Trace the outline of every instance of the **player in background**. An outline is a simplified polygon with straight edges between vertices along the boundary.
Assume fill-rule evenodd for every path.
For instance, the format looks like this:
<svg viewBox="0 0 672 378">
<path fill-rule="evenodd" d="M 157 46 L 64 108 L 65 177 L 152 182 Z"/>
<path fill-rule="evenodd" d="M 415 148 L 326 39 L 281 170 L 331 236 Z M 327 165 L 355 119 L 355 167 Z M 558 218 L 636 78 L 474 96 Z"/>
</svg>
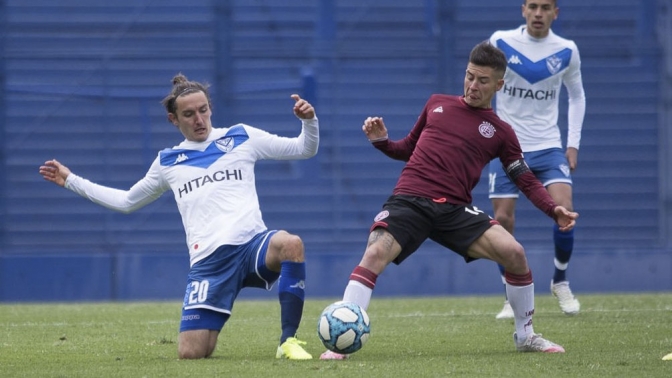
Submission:
<svg viewBox="0 0 672 378">
<path fill-rule="evenodd" d="M 506 67 L 506 56 L 486 40 L 474 47 L 471 52 L 465 75 L 463 96 L 433 95 L 429 98 L 410 133 L 399 141 L 390 141 L 382 117 L 368 117 L 362 127 L 370 142 L 389 157 L 406 162 L 392 194 L 374 220 L 363 257 L 351 273 L 342 300 L 356 303 L 367 310 L 377 279 L 390 262 L 399 264 L 416 251 L 427 238 L 461 255 L 468 262 L 481 258 L 492 260 L 506 267 L 506 288 L 515 316 L 514 344 L 522 352 L 563 353 L 563 347 L 545 339 L 534 332 L 532 321 L 534 310 L 534 287 L 532 274 L 528 266 L 524 249 L 508 231 L 472 204 L 471 192 L 480 179 L 482 170 L 494 158 L 498 158 L 516 184 L 537 207 L 556 221 L 562 230 L 572 230 L 578 215 L 556 204 L 527 166 L 513 129 L 505 122 L 499 119 L 491 107 L 492 98 L 504 84 L 503 78 Z M 321 355 L 321 359 L 346 359 L 345 355 L 327 351 Z"/>
<path fill-rule="evenodd" d="M 178 342 L 178 354 L 180 359 L 197 359 L 211 356 L 215 349 L 219 333 L 230 316 L 235 298 L 243 287 L 255 287 L 270 290 L 277 279 L 278 283 L 282 333 L 275 357 L 302 361 L 313 357 L 301 347 L 306 343 L 295 338 L 303 314 L 305 278 L 304 246 L 300 238 L 283 230 L 268 230 L 263 222 L 256 190 L 254 167 L 256 161 L 264 159 L 308 159 L 317 153 L 319 142 L 318 120 L 312 105 L 297 95 L 291 96 L 294 101 L 293 112 L 301 120 L 302 130 L 298 137 L 291 138 L 281 137 L 245 124 L 239 124 L 226 128 L 213 128 L 211 122 L 211 101 L 206 84 L 188 80 L 181 73 L 173 78 L 172 90 L 163 101 L 169 121 L 184 135 L 185 140 L 177 146 L 160 151 L 145 176 L 128 190 L 114 189 L 96 184 L 76 175 L 56 160 L 48 160 L 38 169 L 44 179 L 66 188 L 104 207 L 128 214 L 154 201 L 167 191 L 171 189 L 181 215 L 190 256 L 190 266 L 182 312 Z"/>
<path fill-rule="evenodd" d="M 576 44 L 553 33 L 550 27 L 560 12 L 555 0 L 526 0 L 522 6 L 522 14 L 527 23 L 513 30 L 497 31 L 490 37 L 490 42 L 506 53 L 508 65 L 504 78 L 505 85 L 496 96 L 496 111 L 500 118 L 510 124 L 515 131 L 530 169 L 546 188 L 554 201 L 569 210 L 573 211 L 571 171 L 577 168 L 579 146 L 586 104 L 580 68 L 580 57 Z M 580 304 L 571 291 L 566 273 L 574 246 L 574 230 L 562 230 L 554 224 L 552 233 L 555 248 L 554 261 L 555 267 L 550 290 L 558 300 L 561 311 L 572 316 L 580 311 Z M 489 165 L 489 197 L 492 202 L 495 219 L 508 231 L 513 234 L 515 226 L 515 207 L 519 191 L 496 160 Z M 563 83 L 568 93 L 568 125 L 567 148 L 563 153 L 561 135 L 557 122 L 560 92 Z M 507 297 L 502 310 L 496 315 L 496 319 L 506 319 L 515 316 Z M 504 267 L 500 264 L 499 269 L 504 283 Z"/>
</svg>

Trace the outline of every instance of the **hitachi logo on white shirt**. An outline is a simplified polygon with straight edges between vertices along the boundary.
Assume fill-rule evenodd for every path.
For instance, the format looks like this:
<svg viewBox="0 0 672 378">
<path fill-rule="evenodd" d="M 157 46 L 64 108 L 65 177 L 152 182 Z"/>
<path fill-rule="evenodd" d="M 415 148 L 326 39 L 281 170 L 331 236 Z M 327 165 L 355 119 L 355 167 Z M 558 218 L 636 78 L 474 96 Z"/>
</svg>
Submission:
<svg viewBox="0 0 672 378">
<path fill-rule="evenodd" d="M 178 193 L 180 198 L 190 193 L 195 190 L 200 188 L 208 184 L 211 184 L 215 182 L 232 180 L 236 181 L 240 181 L 243 179 L 242 174 L 242 170 L 238 169 L 234 170 L 219 171 L 215 172 L 211 175 L 207 175 L 193 179 L 185 183 L 182 188 L 178 189 Z"/>
<path fill-rule="evenodd" d="M 543 100 L 555 100 L 556 96 L 556 90 L 545 91 L 543 90 L 535 90 L 523 88 L 519 88 L 511 86 L 505 84 L 500 93 L 508 95 L 515 97 L 526 99 Z"/>
</svg>

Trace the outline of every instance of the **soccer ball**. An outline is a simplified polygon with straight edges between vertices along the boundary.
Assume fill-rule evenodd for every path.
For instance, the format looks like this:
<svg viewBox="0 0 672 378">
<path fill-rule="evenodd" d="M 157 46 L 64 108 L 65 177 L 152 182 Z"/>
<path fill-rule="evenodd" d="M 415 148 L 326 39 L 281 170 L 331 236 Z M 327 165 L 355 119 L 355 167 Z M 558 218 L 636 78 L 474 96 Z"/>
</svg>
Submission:
<svg viewBox="0 0 672 378">
<path fill-rule="evenodd" d="M 318 323 L 318 336 L 326 348 L 334 352 L 342 354 L 350 354 L 359 350 L 366 342 L 370 335 L 370 323 L 368 315 L 360 306 L 352 302 L 338 301 L 326 307 L 320 316 Z"/>
</svg>

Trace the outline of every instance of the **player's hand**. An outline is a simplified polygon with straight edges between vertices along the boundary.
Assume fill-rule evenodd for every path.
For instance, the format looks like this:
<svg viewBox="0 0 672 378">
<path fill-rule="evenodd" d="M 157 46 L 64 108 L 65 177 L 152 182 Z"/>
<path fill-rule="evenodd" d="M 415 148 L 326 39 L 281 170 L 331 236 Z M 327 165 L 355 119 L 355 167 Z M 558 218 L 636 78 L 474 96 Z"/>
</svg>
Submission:
<svg viewBox="0 0 672 378">
<path fill-rule="evenodd" d="M 571 212 L 562 206 L 556 206 L 554 209 L 555 220 L 558 225 L 561 232 L 565 232 L 569 231 L 573 229 L 576 223 L 576 219 L 578 218 L 579 214 L 575 212 Z"/>
<path fill-rule="evenodd" d="M 576 169 L 578 162 L 578 149 L 577 149 L 573 147 L 568 147 L 565 154 L 569 165 L 570 171 L 574 171 Z"/>
<path fill-rule="evenodd" d="M 365 119 L 362 129 L 368 139 L 373 142 L 378 141 L 384 140 L 388 138 L 388 133 L 386 128 L 382 117 L 369 117 Z"/>
<path fill-rule="evenodd" d="M 301 119 L 311 119 L 315 118 L 315 112 L 313 106 L 307 101 L 303 99 L 297 94 L 291 94 L 291 98 L 295 100 L 295 105 L 294 103 L 293 111 L 296 116 Z"/>
<path fill-rule="evenodd" d="M 63 165 L 59 162 L 54 159 L 45 162 L 39 169 L 39 173 L 42 175 L 45 180 L 52 182 L 62 187 L 65 185 L 65 181 L 70 174 L 71 173 L 70 169 Z"/>
</svg>

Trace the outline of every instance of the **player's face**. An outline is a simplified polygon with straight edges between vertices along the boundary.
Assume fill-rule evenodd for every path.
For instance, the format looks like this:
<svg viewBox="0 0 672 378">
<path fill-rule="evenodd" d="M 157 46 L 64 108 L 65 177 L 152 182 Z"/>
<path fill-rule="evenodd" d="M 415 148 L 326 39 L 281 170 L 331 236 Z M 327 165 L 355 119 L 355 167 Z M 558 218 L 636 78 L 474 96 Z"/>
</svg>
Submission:
<svg viewBox="0 0 672 378">
<path fill-rule="evenodd" d="M 498 75 L 494 69 L 490 67 L 479 66 L 469 63 L 466 72 L 464 82 L 464 98 L 466 103 L 472 107 L 483 108 L 491 108 L 491 101 L 495 94 L 502 86 L 504 82 L 500 75 Z"/>
<path fill-rule="evenodd" d="M 535 38 L 542 38 L 547 36 L 552 23 L 557 18 L 559 11 L 554 0 L 527 0 L 522 6 L 522 14 L 526 21 L 526 25 L 528 33 Z"/>
<path fill-rule="evenodd" d="M 177 126 L 186 139 L 190 141 L 201 142 L 206 140 L 212 130 L 211 119 L 212 113 L 205 93 L 200 91 L 178 97 L 175 102 L 176 106 L 175 114 L 169 113 L 168 116 L 170 121 Z"/>
</svg>

